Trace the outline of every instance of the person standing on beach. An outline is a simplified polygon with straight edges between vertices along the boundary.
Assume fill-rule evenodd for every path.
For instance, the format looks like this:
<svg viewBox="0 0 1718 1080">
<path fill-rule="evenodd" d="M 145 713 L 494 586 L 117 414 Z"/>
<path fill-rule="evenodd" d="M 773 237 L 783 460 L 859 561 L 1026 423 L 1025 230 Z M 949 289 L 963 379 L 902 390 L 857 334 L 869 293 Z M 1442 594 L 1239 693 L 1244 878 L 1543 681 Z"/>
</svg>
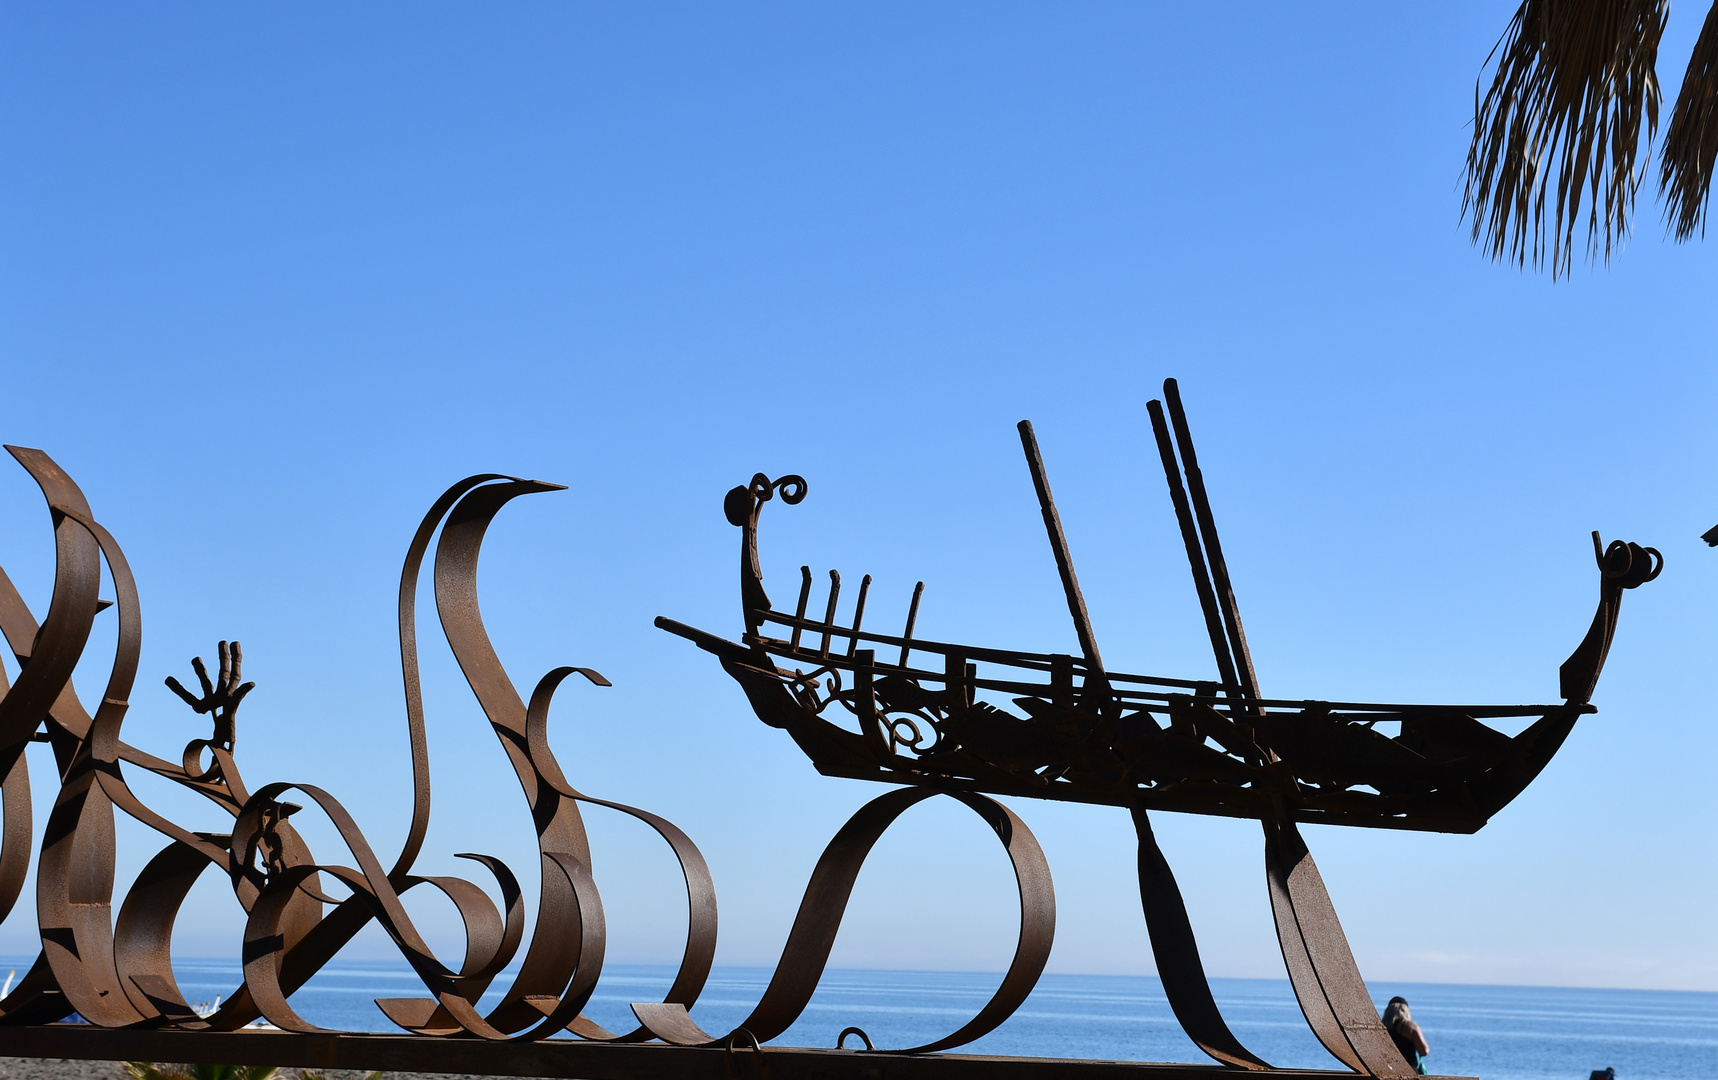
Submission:
<svg viewBox="0 0 1718 1080">
<path fill-rule="evenodd" d="M 1425 1073 L 1423 1059 L 1430 1051 L 1420 1026 L 1411 1019 L 1408 1003 L 1404 998 L 1398 996 L 1390 999 L 1382 1017 L 1383 1024 L 1406 1061 L 1421 1074 Z"/>
</svg>

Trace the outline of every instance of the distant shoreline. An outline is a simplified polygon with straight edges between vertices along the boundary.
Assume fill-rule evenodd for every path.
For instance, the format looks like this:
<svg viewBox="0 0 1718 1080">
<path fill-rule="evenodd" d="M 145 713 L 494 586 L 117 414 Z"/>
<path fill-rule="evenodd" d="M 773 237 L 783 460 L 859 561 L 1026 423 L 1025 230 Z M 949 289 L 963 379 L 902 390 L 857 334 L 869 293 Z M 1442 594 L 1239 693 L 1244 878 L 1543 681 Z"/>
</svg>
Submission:
<svg viewBox="0 0 1718 1080">
<path fill-rule="evenodd" d="M 1373 982 L 1367 986 L 1379 1008 L 1392 993 L 1407 997 L 1433 1048 L 1429 1066 L 1444 1074 L 1510 1080 L 1581 1076 L 1614 1065 L 1620 1076 L 1704 1076 L 1718 1057 L 1718 995 L 1708 992 L 1499 987 Z M 1146 977 L 1046 975 L 1026 1004 L 1006 1023 L 970 1046 L 970 1052 L 1003 1056 L 1200 1063 L 1202 1055 L 1182 1032 L 1156 980 Z M 782 1046 L 831 1047 L 847 1026 L 861 1026 L 882 1047 L 920 1045 L 953 1030 L 977 1012 L 994 991 L 998 975 L 837 970 L 828 972 L 806 1013 L 774 1042 Z M 1251 1051 L 1280 1068 L 1330 1068 L 1334 1060 L 1310 1032 L 1287 980 L 1213 979 L 1213 993 L 1231 1030 Z M 387 1030 L 373 999 L 420 993 L 412 973 L 389 973 L 386 965 L 352 962 L 323 973 L 333 985 L 308 985 L 293 996 L 293 1006 L 306 1021 L 338 1030 Z M 765 989 L 769 970 L 717 968 L 693 1012 L 707 1031 L 729 1031 L 744 1023 Z M 659 1000 L 668 980 L 661 971 L 614 964 L 587 1005 L 590 1018 L 613 1029 L 630 1015 L 630 1001 Z M 0 1057 L 0 1080 L 123 1080 L 115 1062 L 12 1059 Z M 224 964 L 176 963 L 181 989 L 189 1000 L 206 1002 L 232 989 Z M 434 1080 L 438 1074 L 388 1073 L 388 1080 Z M 359 1073 L 330 1073 L 330 1080 L 358 1080 Z M 503 1064 L 482 1057 L 461 1064 Z M 290 1068 L 279 1080 L 297 1080 Z M 175 1053 L 197 1053 L 181 1044 Z"/>
<path fill-rule="evenodd" d="M 1406 980 L 1367 975 L 1367 982 L 1395 987 L 1476 988 L 1491 990 L 1597 992 L 1716 995 L 1718 988 L 1707 989 L 1547 983 L 1473 982 L 1454 980 Z M 1004 971 L 951 968 L 840 967 L 832 965 L 826 970 L 827 977 L 846 974 L 990 977 L 1000 981 Z M 411 977 L 411 967 L 400 958 L 354 957 L 349 959 L 337 958 L 321 974 L 336 974 L 344 964 L 348 975 L 357 970 Z M 187 967 L 214 966 L 231 970 L 233 987 L 241 980 L 242 963 L 234 956 L 174 955 L 174 965 Z M 660 974 L 665 986 L 677 968 L 672 964 L 610 962 L 603 969 L 618 974 Z M 1154 970 L 1127 973 L 1046 971 L 1045 977 L 1159 981 Z M 758 973 L 766 979 L 774 970 L 770 964 L 718 964 L 712 971 L 731 974 Z M 1242 982 L 1290 985 L 1286 976 L 1234 976 L 1209 973 L 1212 982 Z M 0 982 L 11 969 L 21 976 L 34 959 L 20 954 L 0 954 Z M 497 978 L 498 984 L 519 970 L 520 961 L 514 961 Z"/>
</svg>

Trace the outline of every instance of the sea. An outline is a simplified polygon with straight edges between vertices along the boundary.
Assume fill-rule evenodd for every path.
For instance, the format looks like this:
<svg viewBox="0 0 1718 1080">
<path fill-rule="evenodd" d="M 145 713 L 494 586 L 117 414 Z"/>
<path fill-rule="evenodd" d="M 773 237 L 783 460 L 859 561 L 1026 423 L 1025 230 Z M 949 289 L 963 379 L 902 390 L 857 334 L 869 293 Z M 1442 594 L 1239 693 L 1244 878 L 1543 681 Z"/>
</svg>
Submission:
<svg viewBox="0 0 1718 1080">
<path fill-rule="evenodd" d="M 1380 1008 L 1394 994 L 1407 999 L 1431 1046 L 1427 1072 L 1496 1080 L 1587 1080 L 1592 1071 L 1613 1067 L 1619 1080 L 1681 1080 L 1718 1076 L 1718 993 L 1373 982 L 1368 985 Z M 1046 974 L 1022 1008 L 1001 1027 L 957 1052 L 1019 1056 L 1200 1063 L 1207 1060 L 1182 1033 L 1155 977 Z M 830 1047 L 848 1026 L 861 1027 L 878 1048 L 920 1046 L 958 1028 L 979 1010 L 1000 982 L 1000 974 L 855 970 L 827 971 L 807 1011 L 776 1045 Z M 1338 1068 L 1309 1032 L 1286 980 L 1213 979 L 1213 993 L 1234 1034 L 1254 1053 L 1279 1068 Z M 336 960 L 291 999 L 302 1017 L 324 1027 L 357 1031 L 394 1031 L 372 999 L 422 995 L 421 985 L 403 962 Z M 660 1000 L 674 973 L 670 967 L 608 965 L 586 1014 L 614 1031 L 631 1030 L 630 1002 Z M 739 1025 L 760 998 L 771 974 L 767 969 L 718 967 L 692 1012 L 706 1031 L 725 1032 Z M 174 966 L 182 991 L 193 1003 L 212 1003 L 240 982 L 237 961 L 177 959 Z M 21 977 L 30 959 L 0 957 L 0 978 L 13 967 Z"/>
</svg>

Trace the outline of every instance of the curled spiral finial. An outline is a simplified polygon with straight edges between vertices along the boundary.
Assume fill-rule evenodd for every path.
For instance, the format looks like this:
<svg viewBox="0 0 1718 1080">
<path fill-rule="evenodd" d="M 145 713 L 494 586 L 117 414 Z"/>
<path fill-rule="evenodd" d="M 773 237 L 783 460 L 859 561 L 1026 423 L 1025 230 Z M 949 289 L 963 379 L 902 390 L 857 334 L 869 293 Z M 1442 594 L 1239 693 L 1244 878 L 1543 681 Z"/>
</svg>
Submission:
<svg viewBox="0 0 1718 1080">
<path fill-rule="evenodd" d="M 728 521 L 737 527 L 743 527 L 753 522 L 757 507 L 779 494 L 783 502 L 789 505 L 795 505 L 802 501 L 807 493 L 808 487 L 804 478 L 796 474 L 788 474 L 773 481 L 765 474 L 756 472 L 748 485 L 737 486 L 728 492 L 724 500 L 724 513 Z"/>
<path fill-rule="evenodd" d="M 1621 588 L 1628 589 L 1653 580 L 1663 571 L 1664 559 L 1657 549 L 1615 539 L 1607 546 L 1603 546 L 1600 534 L 1594 530 L 1593 537 L 1596 560 L 1604 578 L 1618 583 Z"/>
</svg>

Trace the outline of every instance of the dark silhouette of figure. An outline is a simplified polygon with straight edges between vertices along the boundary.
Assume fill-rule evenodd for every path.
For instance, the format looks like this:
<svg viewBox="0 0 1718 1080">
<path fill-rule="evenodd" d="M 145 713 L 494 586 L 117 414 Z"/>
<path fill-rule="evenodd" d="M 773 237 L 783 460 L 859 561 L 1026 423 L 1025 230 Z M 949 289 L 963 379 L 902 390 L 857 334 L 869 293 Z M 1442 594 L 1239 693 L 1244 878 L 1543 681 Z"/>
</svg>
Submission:
<svg viewBox="0 0 1718 1080">
<path fill-rule="evenodd" d="M 1398 996 L 1390 999 L 1382 1017 L 1383 1024 L 1406 1061 L 1421 1074 L 1425 1073 L 1423 1059 L 1430 1051 L 1421 1028 L 1412 1020 L 1407 1000 Z"/>
</svg>

